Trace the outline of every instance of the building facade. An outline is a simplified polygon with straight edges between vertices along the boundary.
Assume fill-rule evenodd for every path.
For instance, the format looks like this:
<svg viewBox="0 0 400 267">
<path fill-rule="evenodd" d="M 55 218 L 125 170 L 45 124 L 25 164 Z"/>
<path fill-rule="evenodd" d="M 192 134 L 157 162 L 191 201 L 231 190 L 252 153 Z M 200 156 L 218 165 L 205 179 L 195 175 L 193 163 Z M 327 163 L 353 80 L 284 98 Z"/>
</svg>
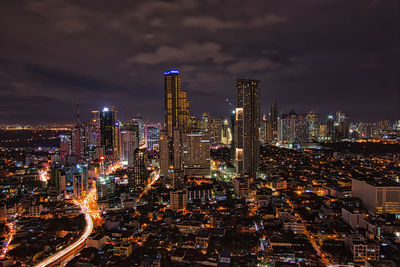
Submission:
<svg viewBox="0 0 400 267">
<path fill-rule="evenodd" d="M 185 175 L 196 176 L 210 176 L 210 140 L 208 132 L 198 131 L 190 131 L 192 132 L 183 133 L 182 138 L 182 164 Z"/>
<path fill-rule="evenodd" d="M 236 104 L 235 132 L 234 130 L 235 138 L 235 161 L 237 173 L 250 175 L 250 177 L 254 178 L 257 172 L 259 164 L 260 143 L 259 138 L 260 116 L 260 92 L 261 82 L 257 80 L 239 79 L 236 82 L 237 95 Z"/>
<path fill-rule="evenodd" d="M 105 107 L 100 113 L 100 125 L 101 145 L 103 149 L 104 155 L 108 157 L 108 158 L 117 159 L 119 158 L 120 148 L 120 132 L 119 123 L 117 119 L 117 112 L 116 108 L 112 107 Z"/>
<path fill-rule="evenodd" d="M 136 148 L 138 148 L 137 140 L 137 136 L 136 132 L 128 130 L 124 130 L 122 131 L 121 132 L 121 160 L 123 165 L 133 166 L 134 162 L 134 152 Z"/>
<path fill-rule="evenodd" d="M 383 178 L 376 178 L 369 181 L 364 181 L 356 179 L 352 179 L 352 196 L 357 197 L 361 199 L 363 207 L 367 209 L 370 214 L 373 215 L 385 213 L 394 214 L 400 214 L 400 185 L 397 183 L 391 180 Z"/>
</svg>

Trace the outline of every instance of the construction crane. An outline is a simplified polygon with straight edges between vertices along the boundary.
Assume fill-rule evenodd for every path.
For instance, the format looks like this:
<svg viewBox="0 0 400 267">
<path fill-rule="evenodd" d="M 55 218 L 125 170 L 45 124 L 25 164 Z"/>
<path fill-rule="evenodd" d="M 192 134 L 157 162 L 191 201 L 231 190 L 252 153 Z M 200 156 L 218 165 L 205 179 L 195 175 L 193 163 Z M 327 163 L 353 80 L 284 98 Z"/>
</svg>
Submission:
<svg viewBox="0 0 400 267">
<path fill-rule="evenodd" d="M 228 104 L 234 108 L 235 108 L 233 104 L 231 102 L 229 98 L 226 98 L 225 100 Z"/>
</svg>

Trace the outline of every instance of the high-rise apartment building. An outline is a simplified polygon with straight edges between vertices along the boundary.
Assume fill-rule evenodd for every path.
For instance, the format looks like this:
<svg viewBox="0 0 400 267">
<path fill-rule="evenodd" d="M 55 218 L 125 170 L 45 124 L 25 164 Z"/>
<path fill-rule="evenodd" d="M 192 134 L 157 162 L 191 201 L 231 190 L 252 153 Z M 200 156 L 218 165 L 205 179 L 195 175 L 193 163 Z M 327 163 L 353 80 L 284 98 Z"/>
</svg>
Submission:
<svg viewBox="0 0 400 267">
<path fill-rule="evenodd" d="M 54 189 L 57 193 L 57 195 L 63 194 L 65 193 L 66 185 L 66 177 L 65 172 L 59 162 L 55 162 L 51 165 L 50 174 L 50 179 L 48 182 L 48 187 Z"/>
<path fill-rule="evenodd" d="M 278 137 L 278 107 L 277 102 L 275 102 L 271 105 L 270 112 L 270 118 L 269 123 L 270 121 L 271 135 L 271 142 L 276 142 Z"/>
<path fill-rule="evenodd" d="M 148 150 L 159 150 L 159 137 L 161 126 L 159 123 L 157 124 L 146 124 L 145 127 L 145 144 Z"/>
<path fill-rule="evenodd" d="M 211 144 L 216 145 L 217 145 L 221 143 L 221 139 L 222 125 L 223 122 L 221 118 L 217 118 L 213 117 L 210 116 L 208 120 L 208 125 L 207 130 L 208 134 Z"/>
<path fill-rule="evenodd" d="M 85 129 L 83 125 L 79 123 L 78 123 L 72 128 L 71 135 L 71 155 L 72 155 L 76 156 L 78 160 L 80 160 L 84 159 L 85 155 Z"/>
<path fill-rule="evenodd" d="M 85 150 L 85 154 L 89 160 L 91 160 L 99 157 L 104 154 L 101 145 L 100 121 L 100 111 L 96 110 L 95 110 L 91 112 L 92 114 L 92 119 L 89 121 L 85 123 L 85 143 L 86 145 Z"/>
<path fill-rule="evenodd" d="M 249 195 L 250 188 L 249 185 L 249 180 L 242 176 L 234 179 L 233 178 L 234 190 L 235 194 L 240 197 L 247 198 Z"/>
<path fill-rule="evenodd" d="M 308 124 L 309 130 L 308 128 L 309 134 L 308 132 L 310 142 L 313 142 L 317 140 L 319 135 L 318 132 L 319 131 L 318 116 L 316 112 L 314 111 L 310 111 L 306 116 Z"/>
<path fill-rule="evenodd" d="M 208 132 L 200 131 L 191 131 L 182 134 L 182 162 L 183 168 L 185 175 L 196 176 L 210 176 L 210 140 Z"/>
<path fill-rule="evenodd" d="M 334 123 L 334 137 L 335 141 L 340 141 L 349 137 L 349 130 L 350 122 L 349 117 L 346 116 L 346 114 L 340 111 L 337 111 Z"/>
<path fill-rule="evenodd" d="M 176 190 L 170 192 L 170 209 L 175 210 L 182 209 L 186 209 L 187 205 L 187 194 L 186 190 Z"/>
<path fill-rule="evenodd" d="M 170 148 L 168 135 L 166 131 L 162 130 L 159 135 L 159 144 L 160 152 L 159 161 L 160 175 L 163 176 L 168 176 L 170 165 L 170 155 L 172 154 L 169 150 Z"/>
<path fill-rule="evenodd" d="M 243 174 L 249 174 L 251 178 L 255 177 L 258 168 L 259 162 L 260 143 L 259 138 L 260 116 L 260 92 L 261 82 L 257 80 L 241 79 L 236 80 L 237 97 L 236 101 L 235 122 L 235 161 L 237 172 Z"/>
<path fill-rule="evenodd" d="M 139 143 L 139 147 L 140 146 L 145 144 L 145 125 L 144 121 L 141 116 L 141 115 L 138 114 L 132 118 L 131 122 L 138 136 Z"/>
<path fill-rule="evenodd" d="M 115 178 L 106 176 L 105 177 L 101 177 L 96 181 L 97 195 L 97 200 L 100 202 L 106 202 L 110 199 L 114 198 L 115 188 Z"/>
<path fill-rule="evenodd" d="M 307 120 L 305 115 L 299 115 L 296 117 L 295 126 L 295 142 L 298 143 L 305 143 L 309 141 L 309 124 Z"/>
<path fill-rule="evenodd" d="M 292 143 L 296 142 L 296 124 L 299 122 L 297 114 L 292 110 L 289 114 L 284 114 L 280 117 L 278 119 L 278 141 L 285 143 Z"/>
<path fill-rule="evenodd" d="M 89 141 L 89 143 L 93 145 L 94 146 L 99 146 L 100 144 L 100 111 L 96 110 L 94 110 L 90 113 L 92 113 L 92 118 L 90 122 L 90 129 L 91 135 Z"/>
<path fill-rule="evenodd" d="M 147 168 L 147 149 L 143 149 L 137 148 L 134 152 L 134 166 L 133 171 L 134 171 L 133 175 L 133 179 L 129 179 L 128 181 L 131 187 L 132 186 L 144 186 L 149 175 Z"/>
<path fill-rule="evenodd" d="M 232 141 L 232 133 L 229 121 L 226 119 L 225 119 L 222 124 L 221 133 L 221 143 L 224 145 L 230 145 Z"/>
<path fill-rule="evenodd" d="M 207 131 L 208 127 L 209 119 L 210 116 L 209 113 L 205 112 L 202 115 L 202 116 L 199 122 L 199 128 L 202 130 Z"/>
<path fill-rule="evenodd" d="M 334 120 L 333 116 L 331 115 L 329 115 L 326 121 L 326 126 L 327 140 L 333 141 L 335 133 Z"/>
<path fill-rule="evenodd" d="M 70 155 L 71 151 L 71 136 L 69 135 L 62 134 L 58 137 L 60 137 L 60 143 L 59 152 L 62 159 L 63 159 L 67 156 Z"/>
<path fill-rule="evenodd" d="M 327 135 L 328 137 L 327 128 L 327 124 L 321 123 L 319 126 L 319 130 L 318 141 L 324 141 L 328 140 Z"/>
<path fill-rule="evenodd" d="M 88 174 L 87 165 L 83 164 L 77 164 L 75 168 L 74 167 L 73 180 L 73 196 L 76 198 L 81 197 L 88 189 Z"/>
<path fill-rule="evenodd" d="M 260 122 L 260 140 L 261 144 L 263 144 L 267 143 L 267 140 L 269 140 L 268 134 L 270 134 L 270 132 L 268 132 L 270 122 L 269 122 L 267 117 L 266 114 L 264 114 L 262 120 Z"/>
<path fill-rule="evenodd" d="M 121 131 L 121 160 L 124 165 L 133 166 L 134 162 L 134 152 L 137 147 L 138 149 L 137 137 L 136 132 L 128 130 L 125 130 Z"/>
<path fill-rule="evenodd" d="M 120 150 L 120 130 L 119 123 L 117 119 L 117 112 L 116 108 L 112 107 L 104 107 L 100 114 L 100 125 L 101 143 L 104 153 L 108 158 L 117 159 L 119 158 Z"/>
</svg>

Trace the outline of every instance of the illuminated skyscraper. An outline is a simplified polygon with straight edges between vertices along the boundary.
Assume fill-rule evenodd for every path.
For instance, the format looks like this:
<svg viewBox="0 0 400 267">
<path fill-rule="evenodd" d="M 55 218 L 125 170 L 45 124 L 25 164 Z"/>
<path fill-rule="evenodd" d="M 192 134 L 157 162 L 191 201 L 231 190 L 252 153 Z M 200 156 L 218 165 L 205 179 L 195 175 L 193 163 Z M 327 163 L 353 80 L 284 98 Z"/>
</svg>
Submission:
<svg viewBox="0 0 400 267">
<path fill-rule="evenodd" d="M 200 120 L 200 129 L 206 131 L 207 131 L 209 122 L 209 117 L 210 117 L 209 113 L 205 112 L 204 112 L 201 119 Z"/>
<path fill-rule="evenodd" d="M 170 154 L 171 154 L 169 150 L 170 148 L 169 143 L 168 136 L 166 131 L 160 131 L 159 138 L 160 157 L 159 161 L 160 171 L 160 175 L 163 176 L 168 176 L 169 169 L 170 165 Z"/>
<path fill-rule="evenodd" d="M 66 179 L 65 172 L 59 162 L 55 162 L 51 165 L 50 174 L 50 179 L 48 183 L 49 188 L 54 188 L 54 189 L 57 193 L 57 195 L 63 194 L 65 190 L 66 184 Z"/>
<path fill-rule="evenodd" d="M 187 98 L 186 92 L 181 90 L 181 77 L 178 70 L 174 70 L 164 72 L 165 92 L 165 120 L 168 137 L 173 138 L 173 129 L 178 129 L 183 130 L 187 129 L 188 120 L 190 116 L 189 109 L 189 102 Z"/>
<path fill-rule="evenodd" d="M 101 177 L 96 181 L 97 195 L 98 199 L 96 199 L 100 202 L 108 202 L 108 200 L 114 198 L 115 188 L 115 178 L 113 177 Z"/>
<path fill-rule="evenodd" d="M 77 121 L 74 127 L 71 132 L 71 155 L 75 155 L 78 160 L 82 160 L 84 158 L 85 154 L 85 130 L 84 125 L 80 123 L 79 112 L 79 102 L 77 105 Z"/>
<path fill-rule="evenodd" d="M 307 118 L 309 129 L 309 141 L 312 142 L 317 140 L 319 135 L 318 134 L 319 127 L 318 122 L 318 116 L 316 112 L 315 111 L 311 111 L 307 114 Z"/>
<path fill-rule="evenodd" d="M 271 134 L 268 130 L 270 126 L 270 121 L 268 121 L 266 114 L 264 114 L 261 121 L 260 122 L 260 140 L 261 144 L 263 144 L 267 143 L 267 140 L 270 140 L 270 136 L 267 135 Z"/>
<path fill-rule="evenodd" d="M 205 112 L 202 117 L 200 121 L 200 130 L 207 132 L 208 132 L 209 137 L 212 145 L 222 144 L 221 143 L 222 128 L 223 120 L 220 118 L 216 118 L 209 115 L 209 113 Z M 196 127 L 191 128 L 195 130 L 196 130 Z"/>
<path fill-rule="evenodd" d="M 134 169 L 133 180 L 129 178 L 129 182 L 130 186 L 144 186 L 147 179 L 148 179 L 147 160 L 147 149 L 143 149 L 137 148 L 134 152 Z"/>
<path fill-rule="evenodd" d="M 319 135 L 318 140 L 320 141 L 324 141 L 328 140 L 327 128 L 327 124 L 321 123 L 319 126 Z"/>
<path fill-rule="evenodd" d="M 159 150 L 159 135 L 161 127 L 162 126 L 158 123 L 159 124 L 146 124 L 145 127 L 145 144 L 148 150 Z"/>
<path fill-rule="evenodd" d="M 271 105 L 270 112 L 270 119 L 271 137 L 270 136 L 271 142 L 276 142 L 278 137 L 278 107 L 277 102 L 275 102 Z"/>
<path fill-rule="evenodd" d="M 226 118 L 223 122 L 221 132 L 221 143 L 224 145 L 230 145 L 232 141 L 232 133 L 229 121 Z"/>
<path fill-rule="evenodd" d="M 120 148 L 120 132 L 119 123 L 117 119 L 117 112 L 116 108 L 112 107 L 105 107 L 100 113 L 100 127 L 101 141 L 101 145 L 104 151 L 104 155 L 110 158 L 115 159 L 119 158 Z"/>
<path fill-rule="evenodd" d="M 334 120 L 332 115 L 329 115 L 326 121 L 326 128 L 327 128 L 326 132 L 327 136 L 327 140 L 333 141 L 335 132 L 334 124 Z"/>
<path fill-rule="evenodd" d="M 172 143 L 172 148 L 169 150 L 173 153 L 172 154 L 170 157 L 171 161 L 170 162 L 170 166 L 172 166 L 174 170 L 181 169 L 182 169 L 182 130 L 176 129 L 174 129 L 173 134 L 173 138 L 171 143 L 170 141 L 170 146 Z"/>
<path fill-rule="evenodd" d="M 289 143 L 290 144 L 295 142 L 296 140 L 296 125 L 297 115 L 293 110 L 288 114 L 284 114 L 279 118 L 278 119 L 278 141 L 285 143 Z"/>
<path fill-rule="evenodd" d="M 181 139 L 182 133 L 188 129 L 190 116 L 189 107 L 189 102 L 187 99 L 186 92 L 181 90 L 181 77 L 178 70 L 164 71 L 165 103 L 165 135 L 160 136 L 160 163 L 161 175 L 167 175 L 171 169 L 181 169 L 182 165 L 181 158 Z M 168 165 L 168 172 L 166 169 Z"/>
<path fill-rule="evenodd" d="M 128 130 L 124 130 L 122 131 L 121 132 L 121 158 L 122 162 L 124 165 L 133 166 L 134 160 L 134 152 L 137 147 L 138 149 L 138 146 L 136 132 Z"/>
<path fill-rule="evenodd" d="M 249 174 L 251 178 L 255 177 L 258 168 L 259 162 L 260 143 L 259 138 L 260 116 L 260 90 L 261 82 L 257 80 L 239 79 L 236 82 L 237 95 L 236 108 L 235 131 L 234 130 L 235 138 L 235 160 L 237 172 L 241 174 Z"/>
<path fill-rule="evenodd" d="M 70 155 L 71 145 L 71 136 L 62 134 L 61 136 L 60 134 L 60 148 L 59 146 L 60 155 L 62 159 L 68 155 Z"/>
<path fill-rule="evenodd" d="M 216 145 L 221 144 L 221 136 L 223 120 L 221 118 L 209 117 L 208 125 L 207 130 L 211 143 L 211 144 Z"/>
<path fill-rule="evenodd" d="M 305 143 L 309 141 L 309 124 L 307 120 L 305 115 L 299 115 L 296 117 L 295 130 L 295 142 L 298 143 Z"/>
<path fill-rule="evenodd" d="M 144 145 L 145 143 L 145 124 L 141 116 L 142 115 L 137 115 L 132 118 L 132 122 L 135 128 L 135 130 L 137 133 L 139 141 L 139 146 Z"/>
<path fill-rule="evenodd" d="M 77 198 L 81 196 L 86 192 L 88 188 L 87 165 L 84 165 L 78 164 L 75 169 L 75 173 L 73 175 L 73 196 Z"/>
<path fill-rule="evenodd" d="M 100 155 L 103 155 L 103 151 L 101 145 L 100 122 L 100 111 L 96 110 L 92 110 L 94 111 L 91 111 L 92 115 L 92 119 L 89 121 L 85 123 L 85 143 L 86 145 L 85 150 L 85 154 L 89 160 L 91 160 L 95 158 L 99 158 Z"/>
<path fill-rule="evenodd" d="M 346 116 L 346 114 L 340 111 L 337 111 L 336 114 L 334 126 L 335 134 L 334 133 L 335 141 L 342 141 L 343 139 L 347 139 L 349 136 L 349 131 L 350 121 L 348 116 Z"/>
<path fill-rule="evenodd" d="M 99 146 L 100 144 L 100 111 L 96 110 L 94 110 L 90 113 L 92 113 L 91 126 L 91 133 L 90 144 L 94 145 L 95 146 Z"/>
<path fill-rule="evenodd" d="M 76 156 L 78 160 L 82 160 L 84 158 L 85 154 L 85 128 L 79 123 L 78 123 L 72 128 L 71 135 L 71 155 L 72 155 Z"/>
</svg>

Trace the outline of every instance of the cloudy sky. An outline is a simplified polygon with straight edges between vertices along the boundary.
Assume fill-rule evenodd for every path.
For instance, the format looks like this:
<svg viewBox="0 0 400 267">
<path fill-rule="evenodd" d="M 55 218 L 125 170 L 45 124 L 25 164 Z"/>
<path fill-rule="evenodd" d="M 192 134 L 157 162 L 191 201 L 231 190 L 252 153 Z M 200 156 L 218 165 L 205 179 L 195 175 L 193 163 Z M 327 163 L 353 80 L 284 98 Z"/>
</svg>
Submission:
<svg viewBox="0 0 400 267">
<path fill-rule="evenodd" d="M 234 103 L 236 78 L 254 78 L 262 81 L 262 111 L 267 112 L 271 103 L 277 101 L 280 109 L 287 112 L 294 108 L 299 113 L 315 109 L 324 117 L 338 110 L 348 113 L 353 121 L 376 121 L 381 119 L 400 120 L 400 35 L 399 2 L 395 0 L 258 0 L 183 0 L 179 1 L 87 0 L 78 1 L 56 0 L 2 0 L 0 4 L 0 123 L 24 122 L 29 123 L 60 122 L 74 121 L 75 115 L 75 102 L 80 101 L 82 117 L 89 118 L 90 111 L 108 104 L 118 107 L 120 119 L 126 120 L 140 112 L 147 121 L 163 121 L 163 71 L 176 68 L 181 71 L 184 89 L 188 92 L 192 112 L 198 116 L 205 110 L 216 116 L 227 116 L 232 108 L 224 101 L 228 96 Z"/>
</svg>

